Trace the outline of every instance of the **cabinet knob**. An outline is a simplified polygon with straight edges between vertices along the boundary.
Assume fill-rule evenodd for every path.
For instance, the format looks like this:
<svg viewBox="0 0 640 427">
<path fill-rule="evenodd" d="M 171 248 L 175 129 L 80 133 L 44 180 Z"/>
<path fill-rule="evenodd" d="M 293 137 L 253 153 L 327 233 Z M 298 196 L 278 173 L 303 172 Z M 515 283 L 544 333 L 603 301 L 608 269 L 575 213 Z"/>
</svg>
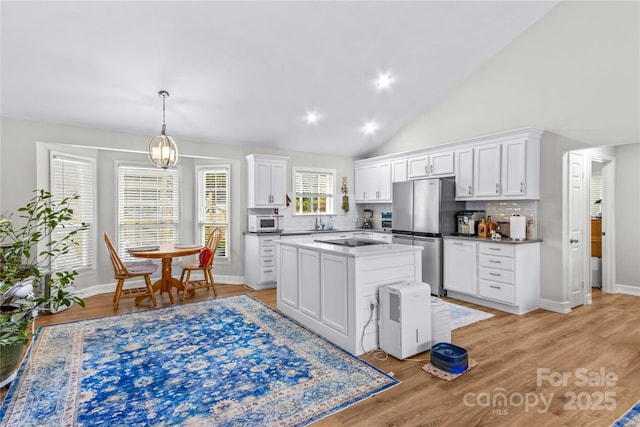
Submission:
<svg viewBox="0 0 640 427">
<path fill-rule="evenodd" d="M 431 165 L 430 168 L 430 172 L 433 172 L 433 165 Z"/>
<path fill-rule="evenodd" d="M 499 194 L 499 183 L 496 183 L 496 194 Z"/>
<path fill-rule="evenodd" d="M 468 190 L 468 194 L 471 195 L 472 193 L 472 187 L 473 186 L 469 185 Z"/>
<path fill-rule="evenodd" d="M 426 175 L 427 173 L 428 175 L 428 168 L 426 165 L 424 169 Z"/>
<path fill-rule="evenodd" d="M 573 243 L 578 243 L 579 241 L 579 239 L 570 239 L 570 241 L 568 242 Z"/>
<path fill-rule="evenodd" d="M 501 287 L 499 286 L 489 285 L 490 288 L 497 289 L 501 289 Z"/>
<path fill-rule="evenodd" d="M 522 181 L 520 184 L 520 193 L 524 193 L 524 184 Z"/>
</svg>

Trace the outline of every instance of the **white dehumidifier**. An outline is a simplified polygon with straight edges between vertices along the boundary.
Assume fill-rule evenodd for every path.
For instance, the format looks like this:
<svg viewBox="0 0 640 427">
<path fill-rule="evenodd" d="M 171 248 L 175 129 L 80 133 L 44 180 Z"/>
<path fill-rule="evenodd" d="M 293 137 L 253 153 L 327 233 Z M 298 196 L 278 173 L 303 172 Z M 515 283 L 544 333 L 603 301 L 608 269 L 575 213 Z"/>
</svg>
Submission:
<svg viewBox="0 0 640 427">
<path fill-rule="evenodd" d="M 387 353 L 398 359 L 403 359 L 430 349 L 431 337 L 431 306 L 430 287 L 427 283 L 415 282 L 404 282 L 379 288 L 379 316 L 380 320 L 379 337 L 380 348 Z"/>
<path fill-rule="evenodd" d="M 440 343 L 451 343 L 451 320 L 449 307 L 442 299 L 435 297 L 431 297 L 431 313 L 432 329 L 431 346 Z"/>
</svg>

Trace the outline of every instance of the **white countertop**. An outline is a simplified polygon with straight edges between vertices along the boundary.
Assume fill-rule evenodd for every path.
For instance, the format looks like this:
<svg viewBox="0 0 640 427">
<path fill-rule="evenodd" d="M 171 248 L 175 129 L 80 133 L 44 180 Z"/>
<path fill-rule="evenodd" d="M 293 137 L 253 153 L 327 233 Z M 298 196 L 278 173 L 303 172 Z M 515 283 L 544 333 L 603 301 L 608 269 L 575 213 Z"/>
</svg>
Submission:
<svg viewBox="0 0 640 427">
<path fill-rule="evenodd" d="M 285 246 L 290 246 L 300 248 L 316 250 L 320 252 L 330 253 L 354 257 L 385 255 L 403 253 L 413 254 L 414 252 L 424 250 L 419 246 L 412 246 L 401 244 L 379 244 L 355 247 L 351 247 L 316 241 L 311 242 L 307 241 L 276 241 L 276 243 Z"/>
</svg>

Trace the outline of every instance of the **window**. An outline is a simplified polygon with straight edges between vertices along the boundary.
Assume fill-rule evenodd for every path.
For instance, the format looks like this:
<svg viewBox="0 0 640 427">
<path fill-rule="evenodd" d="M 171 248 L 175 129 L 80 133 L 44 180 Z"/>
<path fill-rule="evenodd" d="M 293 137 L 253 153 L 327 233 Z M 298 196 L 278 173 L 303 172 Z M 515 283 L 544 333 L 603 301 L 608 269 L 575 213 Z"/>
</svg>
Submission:
<svg viewBox="0 0 640 427">
<path fill-rule="evenodd" d="M 52 236 L 53 241 L 59 239 L 62 234 L 66 234 L 84 223 L 88 224 L 89 228 L 75 235 L 74 242 L 76 243 L 67 254 L 59 256 L 50 267 L 54 270 L 74 269 L 78 271 L 95 269 L 95 238 L 96 234 L 95 225 L 95 193 L 94 189 L 95 177 L 95 160 L 72 155 L 50 152 L 50 190 L 54 201 L 59 202 L 63 199 L 75 195 L 80 196 L 69 205 L 73 210 L 73 216 L 70 222 L 65 226 L 53 231 Z"/>
<path fill-rule="evenodd" d="M 294 168 L 295 184 L 295 215 L 335 214 L 334 203 L 335 170 L 331 170 L 304 168 Z"/>
<path fill-rule="evenodd" d="M 178 239 L 179 211 L 179 172 L 175 169 L 162 170 L 154 167 L 127 165 L 120 164 L 117 168 L 118 184 L 117 194 L 118 198 L 118 252 L 123 259 L 132 259 L 124 248 L 128 247 L 159 244 L 164 243 L 176 243 Z"/>
<path fill-rule="evenodd" d="M 204 244 L 208 237 L 215 227 L 221 228 L 222 232 L 222 236 L 216 252 L 216 258 L 229 259 L 229 250 L 228 246 L 229 238 L 229 220 L 230 216 L 229 207 L 229 181 L 230 169 L 228 165 L 221 166 L 205 167 L 197 169 L 198 230 L 198 235 L 201 243 Z"/>
</svg>

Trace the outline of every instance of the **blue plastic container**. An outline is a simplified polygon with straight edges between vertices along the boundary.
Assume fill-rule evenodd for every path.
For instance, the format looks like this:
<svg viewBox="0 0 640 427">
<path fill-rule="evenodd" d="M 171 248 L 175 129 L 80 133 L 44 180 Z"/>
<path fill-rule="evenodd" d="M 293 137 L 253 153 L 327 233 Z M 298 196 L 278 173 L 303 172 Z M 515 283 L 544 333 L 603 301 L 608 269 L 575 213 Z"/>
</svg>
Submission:
<svg viewBox="0 0 640 427">
<path fill-rule="evenodd" d="M 431 348 L 430 356 L 432 365 L 447 372 L 455 374 L 460 374 L 468 369 L 468 354 L 465 349 L 449 343 L 442 342 L 434 345 Z"/>
</svg>

